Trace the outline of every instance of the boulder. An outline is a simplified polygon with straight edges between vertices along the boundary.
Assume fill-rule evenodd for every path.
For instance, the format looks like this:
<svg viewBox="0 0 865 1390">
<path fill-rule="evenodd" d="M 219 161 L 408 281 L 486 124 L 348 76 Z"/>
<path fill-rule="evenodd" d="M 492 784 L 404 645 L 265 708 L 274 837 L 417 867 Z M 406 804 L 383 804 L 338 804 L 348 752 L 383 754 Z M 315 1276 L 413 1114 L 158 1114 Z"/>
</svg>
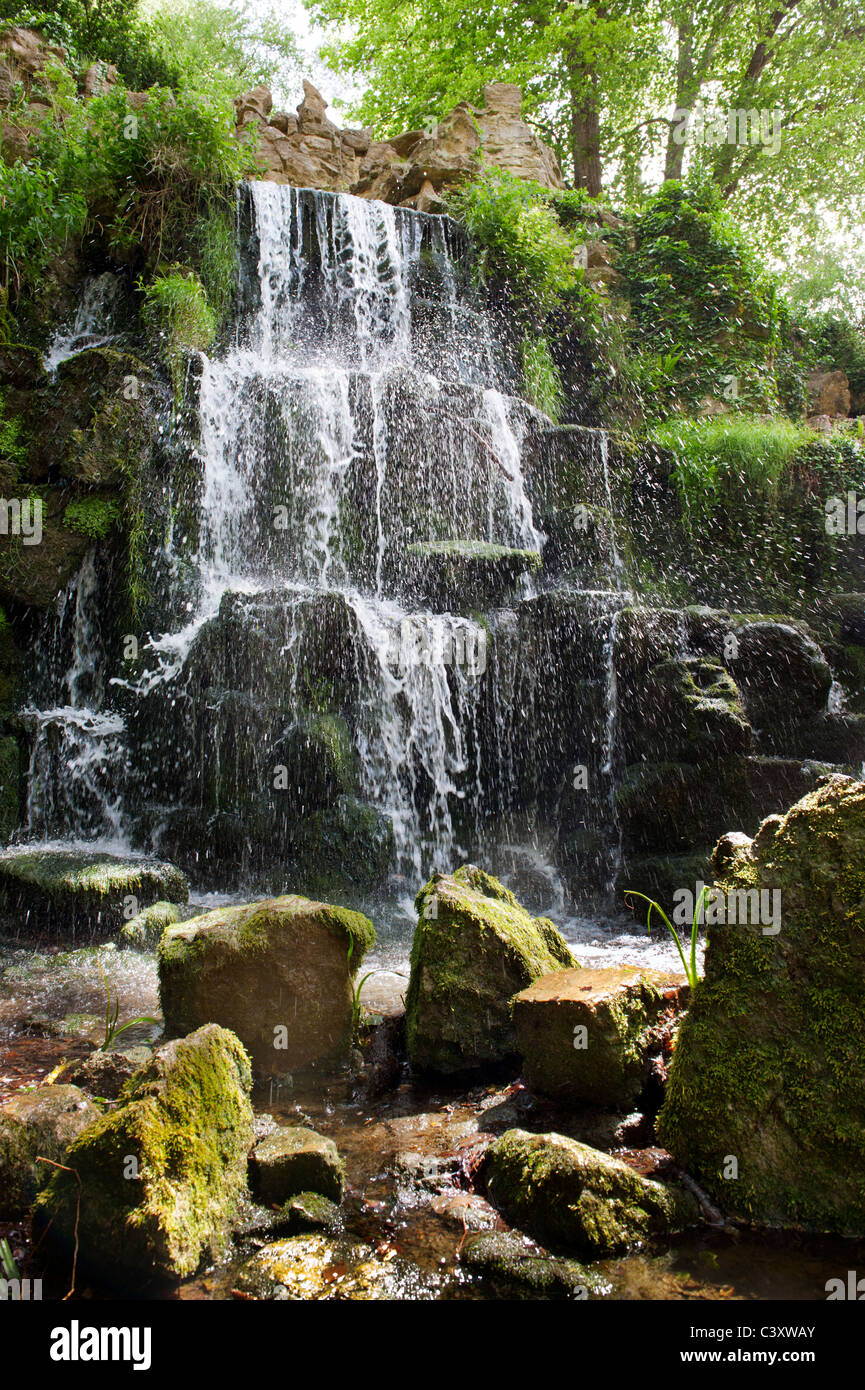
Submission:
<svg viewBox="0 0 865 1390">
<path fill-rule="evenodd" d="M 177 904 L 166 901 L 160 901 L 139 913 L 124 925 L 120 932 L 121 941 L 126 945 L 142 949 L 151 949 L 157 946 L 165 929 L 179 920 L 180 912 Z"/>
<path fill-rule="evenodd" d="M 323 1300 L 400 1300 L 432 1296 L 429 1284 L 417 1267 L 391 1252 L 379 1254 L 372 1247 L 354 1239 L 323 1234 L 297 1235 L 266 1246 L 241 1269 L 235 1285 L 241 1294 L 258 1299 L 318 1301 Z"/>
<path fill-rule="evenodd" d="M 563 1298 L 586 1299 L 590 1292 L 603 1286 L 603 1281 L 576 1260 L 551 1256 L 531 1247 L 525 1239 L 513 1232 L 491 1231 L 470 1235 L 460 1247 L 459 1261 L 470 1273 L 490 1281 L 499 1297 L 536 1298 Z"/>
<path fill-rule="evenodd" d="M 716 759 L 732 754 L 747 754 L 752 750 L 753 737 L 736 683 L 720 663 L 698 657 L 669 660 L 655 664 L 647 675 L 636 719 L 632 719 L 626 756 L 693 763 Z"/>
<path fill-rule="evenodd" d="M 807 380 L 808 416 L 848 417 L 850 413 L 851 403 L 850 383 L 845 373 L 838 369 L 827 371 L 812 371 Z"/>
<path fill-rule="evenodd" d="M 576 964 L 568 946 L 550 921 L 532 917 L 497 880 L 468 864 L 451 876 L 435 875 L 416 898 L 419 920 L 412 945 L 410 978 L 406 1000 L 407 1040 L 411 1063 L 418 1069 L 446 1073 L 461 1072 L 512 1058 L 518 1049 L 509 1005 L 513 995 L 547 973 Z"/>
<path fill-rule="evenodd" d="M 119 857 L 105 853 L 15 848 L 0 855 L 0 911 L 8 926 L 28 935 L 48 935 L 54 937 L 104 936 L 116 933 L 138 910 L 158 901 L 185 903 L 188 897 L 188 885 L 184 874 L 171 864 L 151 860 Z"/>
<path fill-rule="evenodd" d="M 160 996 L 168 1033 L 184 1033 L 211 1020 L 233 1030 L 248 1050 L 258 1072 L 282 1073 L 318 1064 L 337 1062 L 347 1056 L 352 1030 L 352 979 L 375 936 L 371 922 L 360 913 L 291 895 L 246 905 L 221 908 L 166 929 L 158 949 Z"/>
<path fill-rule="evenodd" d="M 832 679 L 831 669 L 813 638 L 799 626 L 789 623 L 770 621 L 759 621 L 739 627 L 735 632 L 736 650 L 729 663 L 737 684 L 741 690 L 746 711 L 753 727 L 766 737 L 766 746 L 781 751 L 791 728 L 803 720 L 825 710 Z"/>
<path fill-rule="evenodd" d="M 193 1274 L 202 1262 L 222 1256 L 237 1206 L 246 1191 L 247 1157 L 253 1134 L 249 1059 L 235 1036 L 212 1023 L 189 1036 L 165 1044 L 123 1090 L 120 1107 L 96 1120 L 68 1149 L 66 1162 L 73 1171 L 58 1171 L 39 1197 L 33 1214 L 36 1234 L 70 1255 L 77 1235 L 79 1264 L 114 1285 L 138 1289 Z"/>
<path fill-rule="evenodd" d="M 25 1215 L 39 1191 L 50 1181 L 55 1171 L 51 1164 L 38 1162 L 41 1157 L 57 1163 L 65 1162 L 67 1148 L 89 1126 L 99 1119 L 100 1111 L 76 1085 L 44 1085 L 34 1091 L 14 1095 L 0 1106 L 0 1220 L 17 1220 Z"/>
<path fill-rule="evenodd" d="M 334 1142 L 306 1127 L 279 1127 L 260 1140 L 253 1149 L 249 1164 L 250 1185 L 254 1195 L 267 1205 L 281 1204 L 301 1193 L 315 1193 L 336 1203 L 341 1201 L 345 1183 L 344 1167 Z"/>
<path fill-rule="evenodd" d="M 624 1107 L 637 1099 L 644 1084 L 644 1064 L 653 1039 L 652 1031 L 667 1012 L 684 1007 L 688 990 L 685 977 L 624 966 L 605 969 L 561 970 L 540 979 L 516 996 L 512 1007 L 518 1048 L 523 1058 L 522 1077 L 531 1090 L 565 1104 L 588 1103 Z"/>
<path fill-rule="evenodd" d="M 696 1201 L 680 1190 L 643 1177 L 624 1162 L 570 1138 L 555 1133 L 535 1134 L 517 1129 L 506 1131 L 487 1151 L 484 1172 L 487 1195 L 511 1223 L 555 1249 L 574 1249 L 596 1259 L 642 1246 L 653 1237 L 668 1236 L 697 1222 L 698 1212 Z"/>
<path fill-rule="evenodd" d="M 783 817 L 771 817 L 752 843 L 726 837 L 715 850 L 716 884 L 738 921 L 709 926 L 705 970 L 680 1033 L 658 1126 L 660 1139 L 724 1209 L 747 1219 L 861 1236 L 865 1229 L 865 784 L 836 776 L 795 804 Z M 729 894 L 765 893 L 765 907 L 780 905 L 780 931 L 755 919 L 759 902 Z"/>
<path fill-rule="evenodd" d="M 108 1100 L 116 1100 L 127 1081 L 152 1059 L 152 1049 L 144 1044 L 123 1050 L 111 1051 L 96 1050 L 82 1062 L 73 1063 L 63 1076 L 90 1094 Z"/>
</svg>

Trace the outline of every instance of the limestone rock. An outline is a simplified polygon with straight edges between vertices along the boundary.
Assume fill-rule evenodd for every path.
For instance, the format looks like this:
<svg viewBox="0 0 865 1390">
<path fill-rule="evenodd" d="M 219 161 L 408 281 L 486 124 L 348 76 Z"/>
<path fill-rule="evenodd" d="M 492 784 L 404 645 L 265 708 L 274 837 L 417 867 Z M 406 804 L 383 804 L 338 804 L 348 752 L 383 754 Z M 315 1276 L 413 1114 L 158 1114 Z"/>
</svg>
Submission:
<svg viewBox="0 0 865 1390">
<path fill-rule="evenodd" d="M 755 893 L 780 895 L 780 931 L 766 933 L 747 899 L 736 898 L 736 917 L 750 920 L 709 927 L 704 978 L 695 992 L 679 1036 L 658 1128 L 661 1140 L 725 1210 L 751 1219 L 856 1235 L 865 1233 L 865 822 L 865 784 L 836 776 L 795 804 L 780 821 L 773 818 L 749 847 L 720 844 L 716 857 L 717 885 L 726 895 Z"/>
<path fill-rule="evenodd" d="M 415 902 L 420 914 L 411 952 L 411 972 L 406 1000 L 407 1040 L 413 1066 L 447 1074 L 506 1060 L 516 1052 L 516 1037 L 509 1007 L 513 995 L 548 972 L 575 965 L 570 950 L 551 922 L 532 918 L 511 893 L 489 875 L 473 866 L 463 866 L 452 876 L 436 875 L 419 893 Z"/>
<path fill-rule="evenodd" d="M 255 1145 L 250 1158 L 250 1185 L 255 1196 L 266 1205 L 281 1204 L 301 1193 L 316 1193 L 336 1203 L 341 1202 L 345 1181 L 344 1168 L 336 1146 L 333 1141 L 308 1128 L 296 1127 L 280 1128 L 274 1130 Z"/>
<path fill-rule="evenodd" d="M 163 935 L 158 952 L 161 1001 L 168 1033 L 184 1033 L 211 1020 L 233 1030 L 249 1051 L 256 1069 L 265 1073 L 284 1072 L 344 1058 L 349 1047 L 352 1022 L 351 980 L 375 937 L 371 922 L 359 913 L 291 895 L 251 904 L 217 909 L 187 922 L 173 925 Z"/>
<path fill-rule="evenodd" d="M 79 1263 L 114 1284 L 135 1289 L 192 1274 L 204 1260 L 222 1255 L 236 1209 L 246 1189 L 247 1155 L 252 1139 L 249 1060 L 236 1037 L 212 1023 L 187 1037 L 163 1045 L 123 1093 L 123 1104 L 91 1125 L 68 1150 L 66 1162 L 75 1172 L 58 1171 L 38 1198 L 34 1214 L 34 1229 L 50 1243 L 71 1254 L 77 1222 Z"/>
<path fill-rule="evenodd" d="M 56 1163 L 65 1162 L 67 1148 L 89 1126 L 99 1119 L 101 1113 L 77 1085 L 45 1085 L 34 1091 L 14 1095 L 0 1106 L 0 1220 L 17 1220 L 27 1212 L 37 1194 L 51 1179 L 56 1170 L 49 1164 L 36 1161 L 42 1157 Z"/>
<path fill-rule="evenodd" d="M 669 1009 L 683 1007 L 687 997 L 687 984 L 683 976 L 625 967 L 557 971 L 540 979 L 516 996 L 513 1011 L 518 1049 L 523 1057 L 523 1078 L 531 1090 L 565 1104 L 627 1105 L 638 1097 L 643 1085 L 644 1062 L 651 1039 L 651 1030 Z"/>
</svg>

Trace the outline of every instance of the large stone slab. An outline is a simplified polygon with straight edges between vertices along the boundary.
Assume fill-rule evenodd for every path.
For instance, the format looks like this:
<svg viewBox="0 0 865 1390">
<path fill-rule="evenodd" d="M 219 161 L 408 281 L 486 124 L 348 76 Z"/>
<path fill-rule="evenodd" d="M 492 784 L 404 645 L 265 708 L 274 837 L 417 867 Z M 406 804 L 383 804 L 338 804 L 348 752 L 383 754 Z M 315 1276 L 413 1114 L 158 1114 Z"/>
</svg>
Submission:
<svg viewBox="0 0 865 1390">
<path fill-rule="evenodd" d="M 192 1274 L 202 1262 L 222 1256 L 236 1208 L 246 1190 L 247 1156 L 253 1137 L 250 1063 L 236 1036 L 212 1024 L 184 1038 L 165 1044 L 122 1092 L 120 1107 L 97 1120 L 68 1148 L 66 1162 L 71 1171 L 58 1171 L 38 1198 L 34 1211 L 34 1228 L 51 1246 L 71 1255 L 77 1240 L 79 1264 L 115 1285 L 134 1290 Z"/>
<path fill-rule="evenodd" d="M 665 1012 L 684 1003 L 689 988 L 683 975 L 660 973 L 627 966 L 605 969 L 562 970 L 543 977 L 514 998 L 513 1013 L 518 1048 L 523 1057 L 523 1079 L 532 1090 L 566 1104 L 627 1105 L 638 1097 L 644 1083 L 643 1064 L 652 1040 L 651 1032 Z"/>
<path fill-rule="evenodd" d="M 511 1010 L 512 996 L 548 972 L 576 964 L 566 943 L 550 921 L 533 918 L 498 881 L 474 866 L 462 866 L 453 876 L 437 875 L 416 896 L 419 920 L 412 947 L 410 980 L 406 998 L 407 1041 L 410 1059 L 415 1068 L 452 1074 L 503 1061 L 516 1055 L 517 1045 Z"/>
<path fill-rule="evenodd" d="M 0 928 L 9 933 L 69 938 L 104 936 L 117 933 L 139 911 L 161 900 L 184 904 L 188 898 L 188 885 L 184 874 L 173 865 L 157 861 L 95 853 L 20 848 L 0 854 Z"/>
<path fill-rule="evenodd" d="M 755 837 L 725 836 L 716 847 L 714 862 L 723 918 L 715 923 L 708 919 L 705 971 L 680 1032 L 658 1125 L 661 1140 L 725 1210 L 745 1218 L 858 1235 L 865 1233 L 865 784 L 836 776 L 797 802 L 783 817 L 769 817 Z"/>
<path fill-rule="evenodd" d="M 193 920 L 167 927 L 158 949 L 160 996 L 168 1033 L 185 1033 L 211 1020 L 235 1032 L 249 1052 L 256 1070 L 265 1073 L 283 1073 L 341 1059 L 350 1045 L 352 1023 L 352 978 L 376 935 L 371 923 L 363 914 L 290 895 L 250 904 L 217 909 Z"/>
</svg>

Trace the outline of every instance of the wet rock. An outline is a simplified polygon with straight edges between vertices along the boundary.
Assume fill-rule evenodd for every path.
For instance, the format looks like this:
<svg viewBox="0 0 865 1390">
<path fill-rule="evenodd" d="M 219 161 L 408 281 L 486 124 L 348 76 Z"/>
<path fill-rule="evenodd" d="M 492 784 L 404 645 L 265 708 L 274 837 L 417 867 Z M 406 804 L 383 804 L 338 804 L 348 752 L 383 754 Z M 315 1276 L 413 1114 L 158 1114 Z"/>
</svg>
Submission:
<svg viewBox="0 0 865 1390">
<path fill-rule="evenodd" d="M 357 778 L 351 737 L 345 720 L 338 715 L 317 713 L 301 715 L 272 746 L 274 763 L 285 768 L 287 785 L 293 793 L 301 797 L 305 810 L 321 810 L 333 805 L 339 795 L 351 793 L 355 788 Z"/>
<path fill-rule="evenodd" d="M 487 1152 L 484 1174 L 488 1197 L 507 1219 L 533 1237 L 557 1248 L 573 1248 L 597 1258 L 643 1245 L 654 1236 L 667 1236 L 697 1222 L 697 1206 L 693 1198 L 679 1190 L 641 1177 L 623 1162 L 559 1134 L 535 1134 L 513 1129 L 496 1141 Z"/>
<path fill-rule="evenodd" d="M 339 1206 L 327 1197 L 316 1191 L 304 1191 L 293 1196 L 284 1204 L 275 1218 L 285 1235 L 316 1231 L 332 1234 L 338 1231 L 342 1224 L 342 1217 Z"/>
<path fill-rule="evenodd" d="M 732 754 L 747 754 L 752 750 L 753 737 L 736 684 L 721 664 L 702 658 L 680 658 L 657 663 L 648 673 L 635 727 L 627 731 L 625 756 L 695 763 L 708 759 L 713 760 Z"/>
<path fill-rule="evenodd" d="M 185 875 L 171 864 L 147 860 L 115 857 L 105 853 L 20 849 L 0 854 L 0 913 L 21 932 L 57 936 L 108 935 L 121 929 L 131 912 L 163 900 L 184 903 L 189 895 Z"/>
<path fill-rule="evenodd" d="M 81 1087 L 90 1094 L 108 1100 L 116 1100 L 127 1081 L 151 1060 L 153 1054 L 152 1049 L 146 1046 L 135 1046 L 127 1050 L 105 1051 L 98 1049 L 82 1062 L 74 1065 L 68 1074 L 70 1082 Z"/>
<path fill-rule="evenodd" d="M 530 916 L 497 880 L 473 866 L 463 866 L 452 876 L 436 875 L 419 893 L 415 902 L 420 914 L 411 952 L 411 972 L 406 1001 L 407 1039 L 410 1060 L 415 1068 L 450 1074 L 504 1061 L 516 1053 L 516 1038 L 509 1005 L 514 994 L 548 972 L 575 965 L 571 952 L 551 922 Z"/>
<path fill-rule="evenodd" d="M 55 1170 L 50 1164 L 36 1161 L 41 1157 L 56 1163 L 65 1162 L 68 1146 L 89 1126 L 99 1119 L 100 1111 L 76 1085 L 45 1085 L 34 1091 L 15 1095 L 0 1106 L 0 1220 L 14 1220 L 24 1215 L 41 1189 L 50 1181 Z"/>
<path fill-rule="evenodd" d="M 764 828 L 750 847 L 718 845 L 717 883 L 737 920 L 717 926 L 709 920 L 705 970 L 680 1033 L 658 1126 L 659 1138 L 724 1210 L 751 1219 L 856 1235 L 865 1233 L 865 823 L 865 784 L 835 776 Z M 776 924 L 770 920 L 776 904 L 781 909 Z"/>
<path fill-rule="evenodd" d="M 259 1299 L 296 1300 L 385 1300 L 430 1297 L 429 1281 L 418 1268 L 387 1250 L 382 1256 L 371 1247 L 348 1237 L 338 1238 L 321 1234 L 298 1235 L 269 1245 L 250 1260 L 239 1272 L 236 1287 L 241 1294 Z"/>
<path fill-rule="evenodd" d="M 160 901 L 145 909 L 125 924 L 120 930 L 120 939 L 124 944 L 141 949 L 151 949 L 157 946 L 165 929 L 180 919 L 180 912 L 177 904 L 164 901 Z"/>
<path fill-rule="evenodd" d="M 503 605 L 523 575 L 539 570 L 542 562 L 538 551 L 515 549 L 486 542 L 467 540 L 440 540 L 415 543 L 409 546 L 407 552 L 408 587 L 414 596 L 431 604 L 434 609 L 461 612 L 485 611 Z"/>
<path fill-rule="evenodd" d="M 590 1291 L 603 1286 L 601 1279 L 575 1260 L 553 1256 L 540 1252 L 517 1234 L 505 1232 L 488 1232 L 468 1237 L 460 1252 L 460 1262 L 469 1271 L 491 1281 L 499 1296 L 550 1298 L 587 1298 Z"/>
<path fill-rule="evenodd" d="M 34 1229 L 50 1244 L 71 1255 L 77 1226 L 80 1264 L 115 1286 L 138 1288 L 192 1274 L 203 1260 L 218 1258 L 223 1252 L 235 1211 L 246 1190 L 247 1156 L 252 1139 L 249 1059 L 235 1036 L 212 1023 L 189 1036 L 163 1045 L 124 1091 L 123 1104 L 91 1125 L 68 1150 L 67 1161 L 77 1174 L 59 1171 L 39 1197 L 34 1212 Z"/>
<path fill-rule="evenodd" d="M 683 1007 L 688 991 L 684 977 L 627 967 L 559 971 L 542 978 L 515 997 L 513 1011 L 518 1049 L 523 1057 L 523 1078 L 531 1090 L 565 1104 L 627 1105 L 638 1097 L 645 1083 L 644 1062 L 652 1041 L 652 1031 L 663 1014 Z"/>
<path fill-rule="evenodd" d="M 837 369 L 829 371 L 813 371 L 807 379 L 808 415 L 826 415 L 831 418 L 846 417 L 850 414 L 851 398 L 849 380 L 843 371 Z"/>
<path fill-rule="evenodd" d="M 163 934 L 158 953 L 161 1002 L 167 1031 L 181 1034 L 211 1019 L 234 1031 L 250 1053 L 257 1071 L 267 1074 L 290 1072 L 319 1063 L 334 1063 L 347 1056 L 352 1030 L 352 979 L 375 935 L 370 920 L 358 913 L 291 895 L 251 904 L 218 909 L 187 923 L 177 923 Z"/>
<path fill-rule="evenodd" d="M 786 734 L 800 722 L 825 710 L 832 679 L 831 669 L 813 638 L 800 626 L 780 622 L 762 621 L 744 625 L 736 631 L 737 654 L 729 660 L 730 668 L 742 692 L 746 710 L 753 725 L 765 736 L 766 746 L 782 752 Z"/>
<path fill-rule="evenodd" d="M 341 1201 L 345 1183 L 344 1167 L 334 1142 L 310 1129 L 299 1127 L 279 1127 L 255 1144 L 249 1162 L 250 1186 L 255 1196 L 266 1204 L 280 1204 L 300 1193 L 317 1193 L 337 1203 Z"/>
</svg>

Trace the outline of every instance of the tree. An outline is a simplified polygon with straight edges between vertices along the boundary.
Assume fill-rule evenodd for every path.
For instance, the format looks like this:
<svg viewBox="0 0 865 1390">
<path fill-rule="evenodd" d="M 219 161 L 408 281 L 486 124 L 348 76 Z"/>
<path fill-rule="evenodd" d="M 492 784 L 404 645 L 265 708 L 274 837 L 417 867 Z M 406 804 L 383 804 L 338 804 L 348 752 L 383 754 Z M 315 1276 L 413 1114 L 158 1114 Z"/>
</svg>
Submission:
<svg viewBox="0 0 865 1390">
<path fill-rule="evenodd" d="M 155 45 L 179 74 L 179 84 L 183 89 L 231 98 L 256 85 L 264 84 L 284 90 L 299 86 L 302 64 L 295 37 L 275 10 L 237 0 L 152 0 L 143 10 L 149 32 Z"/>
</svg>

